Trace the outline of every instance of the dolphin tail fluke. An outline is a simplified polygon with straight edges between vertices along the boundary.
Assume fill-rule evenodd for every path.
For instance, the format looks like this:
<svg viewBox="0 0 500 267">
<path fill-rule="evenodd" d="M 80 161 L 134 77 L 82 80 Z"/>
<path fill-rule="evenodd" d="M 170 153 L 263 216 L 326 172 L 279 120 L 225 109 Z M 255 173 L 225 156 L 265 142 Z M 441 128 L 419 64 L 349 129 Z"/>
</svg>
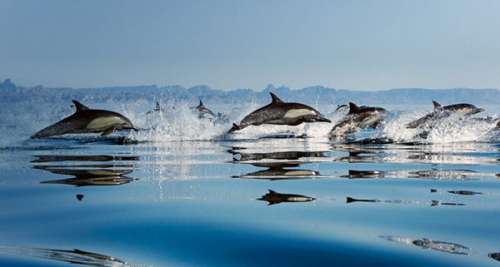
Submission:
<svg viewBox="0 0 500 267">
<path fill-rule="evenodd" d="M 235 132 L 236 131 L 241 130 L 240 126 L 239 126 L 236 124 L 234 122 L 231 128 L 228 132 L 229 133 Z"/>
</svg>

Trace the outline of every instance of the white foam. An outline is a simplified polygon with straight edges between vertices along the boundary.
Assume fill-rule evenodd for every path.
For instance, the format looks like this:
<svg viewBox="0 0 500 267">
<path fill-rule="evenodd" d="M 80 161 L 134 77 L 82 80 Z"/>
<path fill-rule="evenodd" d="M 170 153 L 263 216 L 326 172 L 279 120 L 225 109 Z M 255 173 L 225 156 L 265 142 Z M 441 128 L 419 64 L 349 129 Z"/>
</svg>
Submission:
<svg viewBox="0 0 500 267">
<path fill-rule="evenodd" d="M 197 103 L 183 102 L 176 100 L 147 98 L 129 99 L 118 92 L 116 97 L 103 99 L 95 96 L 80 97 L 81 102 L 91 108 L 104 109 L 118 112 L 129 118 L 137 128 L 144 129 L 138 132 L 129 132 L 128 137 L 133 140 L 158 143 L 165 142 L 191 140 L 252 139 L 281 134 L 299 136 L 305 134 L 308 138 L 326 139 L 332 128 L 344 115 L 339 113 L 330 113 L 328 117 L 333 123 L 306 123 L 296 126 L 281 126 L 271 125 L 251 126 L 230 135 L 226 135 L 233 122 L 238 123 L 246 115 L 262 105 L 253 103 L 244 106 L 218 105 L 211 104 L 206 106 L 216 113 L 225 109 L 230 121 L 222 124 L 215 124 L 209 120 L 198 118 L 198 114 L 189 109 Z M 24 141 L 37 131 L 75 112 L 71 105 L 71 96 L 59 95 L 56 91 L 54 95 L 43 97 L 39 96 L 31 98 L 20 98 L 16 101 L 4 102 L 0 104 L 0 147 L 22 145 Z M 491 122 L 474 120 L 470 118 L 464 119 L 458 116 L 453 116 L 434 124 L 428 135 L 427 142 L 439 143 L 460 142 L 499 142 L 499 131 L 493 131 L 497 123 Z M 417 137 L 421 130 L 417 129 L 407 129 L 405 125 L 429 112 L 428 108 L 424 110 L 410 111 L 392 113 L 381 129 L 374 130 L 364 130 L 353 135 L 358 138 L 387 137 L 399 142 L 406 142 L 423 141 Z M 146 114 L 149 111 L 154 109 L 156 100 L 160 102 L 163 112 Z M 314 108 L 324 112 L 336 108 L 332 105 Z M 481 113 L 475 116 L 487 116 Z M 497 114 L 488 114 L 495 118 Z"/>
</svg>

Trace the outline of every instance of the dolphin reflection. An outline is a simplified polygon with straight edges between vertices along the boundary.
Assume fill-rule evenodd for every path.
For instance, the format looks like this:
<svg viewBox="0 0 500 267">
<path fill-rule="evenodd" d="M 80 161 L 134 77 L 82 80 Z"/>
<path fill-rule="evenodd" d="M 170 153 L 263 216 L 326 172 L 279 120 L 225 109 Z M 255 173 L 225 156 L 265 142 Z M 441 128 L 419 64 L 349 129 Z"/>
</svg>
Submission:
<svg viewBox="0 0 500 267">
<path fill-rule="evenodd" d="M 340 176 L 343 177 L 353 179 L 357 179 L 376 178 L 383 178 L 385 173 L 383 172 L 385 171 L 371 170 L 348 170 L 348 175 L 344 176 Z"/>
<path fill-rule="evenodd" d="M 315 200 L 315 198 L 297 194 L 289 194 L 279 193 L 269 189 L 269 192 L 256 200 L 268 201 L 268 205 L 272 205 L 281 203 L 286 202 L 309 202 Z"/>
<path fill-rule="evenodd" d="M 138 161 L 140 157 L 136 156 L 121 156 L 99 155 L 36 155 L 34 160 L 30 161 L 33 163 L 45 163 L 54 162 L 77 161 L 93 161 L 97 162 L 118 161 Z"/>
<path fill-rule="evenodd" d="M 136 179 L 125 176 L 133 171 L 130 169 L 126 170 L 110 169 L 78 169 L 56 168 L 44 168 L 37 166 L 34 168 L 46 170 L 52 173 L 57 174 L 65 175 L 74 176 L 74 178 L 61 179 L 53 180 L 42 181 L 41 184 L 60 184 L 73 185 L 78 187 L 85 186 L 100 186 L 121 185 L 129 183 Z"/>
<path fill-rule="evenodd" d="M 488 256 L 493 259 L 497 261 L 500 261 L 500 252 L 495 252 L 493 253 L 489 253 Z"/>
<path fill-rule="evenodd" d="M 78 249 L 68 250 L 58 249 L 36 248 L 16 247 L 0 246 L 0 253 L 4 253 L 23 256 L 29 256 L 37 258 L 45 259 L 64 262 L 72 264 L 77 264 L 91 266 L 107 267 L 130 266 L 124 261 L 118 258 L 98 253 L 86 251 Z"/>
<path fill-rule="evenodd" d="M 414 239 L 406 237 L 390 236 L 380 236 L 380 238 L 393 242 L 408 245 L 412 245 L 417 246 L 423 249 L 430 249 L 442 252 L 459 255 L 468 255 L 470 249 L 465 246 L 460 244 L 442 241 L 428 239 L 426 238 L 418 239 Z"/>
<path fill-rule="evenodd" d="M 133 171 L 134 165 L 128 162 L 140 160 L 138 156 L 129 156 L 91 155 L 38 155 L 30 162 L 35 163 L 32 167 L 38 169 L 61 175 L 70 176 L 74 176 L 71 178 L 42 181 L 41 184 L 64 184 L 78 186 L 87 186 L 120 185 L 128 183 L 135 179 L 125 176 Z M 85 162 L 92 162 L 92 164 L 82 164 Z M 71 165 L 65 162 L 71 162 Z M 79 164 L 73 164 L 77 162 Z"/>
<path fill-rule="evenodd" d="M 318 177 L 321 175 L 318 171 L 306 169 L 290 169 L 290 167 L 297 167 L 301 165 L 299 163 L 291 162 L 272 162 L 270 163 L 249 163 L 252 165 L 258 167 L 263 167 L 267 168 L 267 169 L 249 173 L 244 175 L 237 176 L 233 176 L 233 178 L 259 179 L 277 180 L 282 179 L 302 179 Z"/>
<path fill-rule="evenodd" d="M 250 161 L 254 161 L 266 159 L 281 160 L 298 160 L 302 158 L 310 158 L 317 157 L 319 158 L 326 157 L 325 151 L 289 151 L 267 152 L 246 153 L 238 150 L 242 149 L 241 148 L 237 149 L 232 149 L 227 151 L 233 155 L 233 160 L 241 162 Z"/>
</svg>

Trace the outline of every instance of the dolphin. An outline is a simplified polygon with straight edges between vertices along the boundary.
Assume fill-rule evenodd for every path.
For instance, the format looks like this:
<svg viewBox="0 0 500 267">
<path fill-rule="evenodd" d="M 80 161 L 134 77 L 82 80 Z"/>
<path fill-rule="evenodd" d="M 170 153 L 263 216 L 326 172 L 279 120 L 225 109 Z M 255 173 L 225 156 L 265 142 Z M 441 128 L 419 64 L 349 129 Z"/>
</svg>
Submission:
<svg viewBox="0 0 500 267">
<path fill-rule="evenodd" d="M 61 135 L 68 134 L 93 133 L 102 133 L 103 136 L 111 134 L 114 130 L 129 129 L 135 129 L 130 120 L 121 114 L 112 111 L 93 109 L 91 109 L 75 100 L 72 100 L 76 109 L 75 113 L 54 124 L 47 127 L 34 134 L 31 138 L 44 138 Z"/>
<path fill-rule="evenodd" d="M 347 115 L 339 122 L 334 126 L 330 132 L 330 137 L 336 137 L 345 136 L 345 134 L 353 133 L 360 129 L 373 128 L 377 128 L 386 117 L 388 113 L 385 109 L 380 107 L 358 106 L 350 101 L 349 106 L 349 111 Z M 342 105 L 337 108 L 338 110 L 346 105 Z"/>
<path fill-rule="evenodd" d="M 161 107 L 160 103 L 157 101 L 154 109 L 147 112 L 146 113 L 146 114 L 159 113 L 164 111 Z"/>
<path fill-rule="evenodd" d="M 239 125 L 233 123 L 232 127 L 227 133 L 231 133 L 238 130 L 241 130 L 251 125 L 258 126 L 263 124 L 282 125 L 287 125 L 294 126 L 299 125 L 305 122 L 307 123 L 318 122 L 332 122 L 326 118 L 313 108 L 304 104 L 298 103 L 285 102 L 273 93 L 270 93 L 272 99 L 271 103 L 252 112 L 243 118 Z"/>
<path fill-rule="evenodd" d="M 310 197 L 302 195 L 294 194 L 285 194 L 279 193 L 269 189 L 269 192 L 258 199 L 256 200 L 260 200 L 267 201 L 268 205 L 272 205 L 277 204 L 284 202 L 309 202 L 315 200 L 315 198 Z"/>
<path fill-rule="evenodd" d="M 449 105 L 443 106 L 436 101 L 432 101 L 434 108 L 433 112 L 429 113 L 422 117 L 407 124 L 406 128 L 412 129 L 420 127 L 426 125 L 430 122 L 450 116 L 452 114 L 459 114 L 464 116 L 468 116 L 482 112 L 484 109 L 475 106 L 471 104 L 463 103 Z"/>
<path fill-rule="evenodd" d="M 192 109 L 197 111 L 198 112 L 198 116 L 201 120 L 201 118 L 205 118 L 210 120 L 214 120 L 217 117 L 215 113 L 206 107 L 205 106 L 200 98 L 199 105 L 197 106 L 192 108 Z"/>
</svg>

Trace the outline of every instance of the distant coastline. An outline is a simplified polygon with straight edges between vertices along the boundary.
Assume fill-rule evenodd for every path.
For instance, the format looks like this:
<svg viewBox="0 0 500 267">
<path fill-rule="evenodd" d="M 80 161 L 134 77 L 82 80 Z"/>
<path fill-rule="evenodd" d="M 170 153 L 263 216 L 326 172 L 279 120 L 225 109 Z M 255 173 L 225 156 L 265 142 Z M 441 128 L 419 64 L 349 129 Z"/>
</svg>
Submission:
<svg viewBox="0 0 500 267">
<path fill-rule="evenodd" d="M 287 101 L 296 101 L 321 104 L 342 103 L 350 101 L 365 104 L 407 104 L 412 105 L 427 104 L 434 100 L 445 103 L 472 102 L 478 104 L 496 105 L 500 103 L 500 89 L 478 89 L 462 88 L 440 89 L 406 88 L 371 91 L 362 91 L 330 88 L 321 86 L 313 86 L 300 89 L 293 89 L 283 86 L 277 87 L 270 85 L 260 91 L 249 89 L 219 90 L 203 85 L 188 88 L 178 85 L 159 86 L 155 85 L 123 86 L 92 88 L 48 88 L 40 85 L 31 87 L 19 86 L 9 79 L 5 79 L 0 85 L 0 96 L 11 101 L 22 100 L 19 98 L 39 98 L 50 97 L 86 99 L 90 94 L 94 101 L 101 99 L 106 100 L 112 99 L 119 100 L 135 98 L 140 99 L 166 99 L 178 101 L 196 101 L 201 98 L 206 102 L 211 103 L 231 104 L 252 101 L 259 103 L 269 102 L 269 92 L 274 92 Z"/>
</svg>

